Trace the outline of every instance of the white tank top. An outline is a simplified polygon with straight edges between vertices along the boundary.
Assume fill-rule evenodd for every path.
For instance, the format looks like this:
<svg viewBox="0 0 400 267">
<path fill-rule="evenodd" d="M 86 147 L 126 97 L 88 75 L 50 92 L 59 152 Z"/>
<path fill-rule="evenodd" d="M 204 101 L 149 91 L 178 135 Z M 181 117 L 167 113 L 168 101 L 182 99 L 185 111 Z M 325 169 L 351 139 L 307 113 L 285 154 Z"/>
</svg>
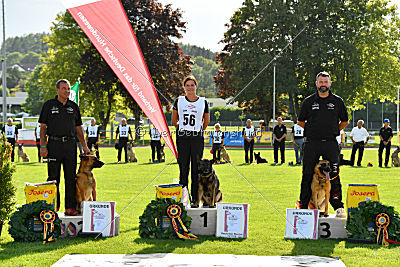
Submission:
<svg viewBox="0 0 400 267">
<path fill-rule="evenodd" d="M 153 128 L 150 130 L 151 140 L 159 141 L 160 140 L 160 136 L 157 130 L 158 129 Z"/>
<path fill-rule="evenodd" d="M 244 134 L 246 138 L 252 138 L 256 135 L 255 134 L 254 126 L 252 126 L 249 128 L 245 127 L 244 130 Z"/>
<path fill-rule="evenodd" d="M 190 102 L 186 100 L 185 96 L 179 96 L 177 106 L 178 106 L 178 110 L 179 130 L 194 131 L 198 132 L 202 130 L 203 122 L 203 118 L 205 106 L 205 97 L 200 97 L 196 102 Z"/>
<path fill-rule="evenodd" d="M 36 128 L 36 139 L 40 139 L 40 123 Z"/>
<path fill-rule="evenodd" d="M 8 138 L 15 138 L 15 131 L 16 127 L 15 129 L 16 126 L 14 125 L 11 126 L 5 125 L 5 137 Z"/>
<path fill-rule="evenodd" d="M 89 125 L 87 129 L 88 131 L 88 137 L 97 137 L 98 135 L 98 125 L 92 126 L 93 125 Z"/>
<path fill-rule="evenodd" d="M 302 127 L 297 124 L 295 124 L 294 127 L 294 137 L 303 137 L 304 135 L 304 129 Z"/>
<path fill-rule="evenodd" d="M 221 131 L 213 131 L 213 135 L 212 133 L 213 139 L 213 144 L 221 144 L 222 142 L 222 138 L 223 132 Z"/>
<path fill-rule="evenodd" d="M 122 126 L 124 125 L 119 125 L 119 136 L 122 137 L 128 137 L 129 131 L 129 127 L 128 125 Z"/>
</svg>

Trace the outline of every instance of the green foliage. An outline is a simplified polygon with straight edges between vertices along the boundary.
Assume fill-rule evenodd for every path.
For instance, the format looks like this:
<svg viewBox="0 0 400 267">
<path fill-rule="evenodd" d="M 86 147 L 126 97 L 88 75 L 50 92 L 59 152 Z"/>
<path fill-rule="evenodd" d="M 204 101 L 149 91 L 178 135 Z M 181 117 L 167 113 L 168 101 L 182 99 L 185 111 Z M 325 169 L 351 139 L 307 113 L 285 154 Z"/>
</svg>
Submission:
<svg viewBox="0 0 400 267">
<path fill-rule="evenodd" d="M 13 210 L 15 203 L 15 195 L 16 189 L 13 184 L 12 177 L 15 171 L 15 167 L 12 163 L 10 157 L 12 150 L 12 148 L 3 134 L 2 134 L 1 138 L 0 149 L 0 223 L 4 223 L 8 219 L 10 215 Z"/>
<path fill-rule="evenodd" d="M 23 54 L 27 54 L 32 51 L 38 54 L 40 54 L 46 51 L 47 47 L 46 43 L 42 42 L 42 39 L 48 34 L 44 33 L 32 33 L 23 36 L 11 37 L 7 38 L 5 44 L 6 42 L 6 49 L 7 53 L 19 52 L 19 53 Z M 2 44 L 1 49 L 3 49 L 3 45 Z"/>
<path fill-rule="evenodd" d="M 377 227 L 375 223 L 376 221 L 376 216 L 381 213 L 386 213 L 390 218 L 390 223 L 387 228 L 390 240 L 396 241 L 400 241 L 400 218 L 398 212 L 396 212 L 392 206 L 386 206 L 379 202 L 372 201 L 360 202 L 358 208 L 353 209 L 346 224 L 347 234 L 349 238 L 362 239 L 376 241 Z M 369 232 L 368 228 L 372 228 L 374 230 Z"/>
<path fill-rule="evenodd" d="M 213 121 L 218 121 L 218 120 L 215 113 L 217 113 L 218 112 L 221 119 L 221 121 L 237 121 L 239 117 L 239 119 L 243 120 L 245 118 L 253 119 L 257 119 L 257 117 L 253 114 L 245 113 L 243 109 L 242 108 L 222 107 L 214 107 L 210 109 L 210 120 Z"/>
<path fill-rule="evenodd" d="M 54 211 L 56 216 L 54 222 L 54 233 L 55 237 L 60 236 L 61 232 L 61 221 L 58 216 L 57 212 L 55 212 L 53 207 L 51 204 L 48 204 L 43 200 L 25 204 L 18 208 L 13 214 L 9 222 L 10 227 L 9 230 L 9 234 L 13 237 L 14 241 L 21 242 L 26 242 L 43 241 L 43 233 L 34 233 L 29 230 L 29 224 L 30 220 L 34 217 L 40 218 L 40 214 L 42 210 L 50 210 Z"/>
<path fill-rule="evenodd" d="M 257 1 L 245 1 L 240 9 L 233 14 L 224 39 L 225 47 L 217 57 L 217 63 L 221 64 L 214 81 L 220 90 L 218 94 L 224 98 L 235 95 L 251 81 L 288 43 L 292 42 L 276 61 L 277 114 L 289 114 L 296 120 L 303 99 L 315 91 L 315 77 L 318 72 L 324 70 L 331 73 L 333 82 L 332 88 L 333 92 L 340 95 L 350 108 L 368 100 L 384 97 L 392 100 L 395 95 L 394 89 L 400 82 L 399 45 L 399 19 L 395 8 L 388 1 L 374 0 L 357 1 L 353 0 L 321 2 L 310 0 L 300 1 L 255 0 Z M 250 112 L 264 116 L 264 120 L 269 121 L 272 115 L 272 102 L 273 72 L 271 64 L 237 99 Z M 302 31 L 294 42 L 293 38 Z"/>
<path fill-rule="evenodd" d="M 182 210 L 181 219 L 186 228 L 189 229 L 191 224 L 191 217 L 187 215 L 187 212 L 184 207 L 181 203 L 169 198 L 161 198 L 156 200 L 152 200 L 147 206 L 143 213 L 143 215 L 139 217 L 139 234 L 141 238 L 162 239 L 169 239 L 176 238 L 176 234 L 171 223 L 169 228 L 165 230 L 161 230 L 156 224 L 156 219 L 160 219 L 164 216 L 168 216 L 166 211 L 169 206 L 173 204 L 180 206 Z"/>
<path fill-rule="evenodd" d="M 220 121 L 219 120 L 221 113 L 219 111 L 215 111 L 214 114 L 216 121 Z"/>
<path fill-rule="evenodd" d="M 20 63 L 22 58 L 25 56 L 19 52 L 10 52 L 12 53 L 8 53 L 7 58 L 7 65 L 12 65 L 16 63 Z"/>
<path fill-rule="evenodd" d="M 20 63 L 25 64 L 39 64 L 40 62 L 40 54 L 36 53 L 32 51 L 29 51 L 27 54 L 23 55 L 23 56 L 20 61 Z"/>
<path fill-rule="evenodd" d="M 192 58 L 194 65 L 192 66 L 192 70 L 191 74 L 197 79 L 198 85 L 197 94 L 201 96 L 215 98 L 217 97 L 217 90 L 214 83 L 213 78 L 217 71 L 218 65 L 213 60 L 207 59 L 201 56 L 197 56 Z"/>
<path fill-rule="evenodd" d="M 42 71 L 43 65 L 37 67 L 32 74 L 30 78 L 26 83 L 25 86 L 25 90 L 28 94 L 28 98 L 26 100 L 24 104 L 23 102 L 22 108 L 24 111 L 29 113 L 32 115 L 39 115 L 44 101 L 45 92 L 46 92 L 42 84 L 40 77 L 40 72 Z"/>
<path fill-rule="evenodd" d="M 195 45 L 188 44 L 184 44 L 180 43 L 179 45 L 181 49 L 182 49 L 184 54 L 189 55 L 192 57 L 202 57 L 206 59 L 211 60 L 215 62 L 215 57 L 217 54 L 217 53 L 205 48 L 200 47 Z"/>
</svg>

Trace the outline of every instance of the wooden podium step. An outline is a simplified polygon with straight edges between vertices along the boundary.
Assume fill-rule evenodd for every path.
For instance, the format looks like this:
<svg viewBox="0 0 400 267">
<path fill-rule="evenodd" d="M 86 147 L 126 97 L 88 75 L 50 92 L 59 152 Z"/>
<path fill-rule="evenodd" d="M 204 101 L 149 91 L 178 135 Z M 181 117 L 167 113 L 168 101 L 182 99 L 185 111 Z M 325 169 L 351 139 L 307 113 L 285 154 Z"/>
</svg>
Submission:
<svg viewBox="0 0 400 267">
<path fill-rule="evenodd" d="M 61 226 L 61 234 L 59 238 L 63 238 L 67 237 L 71 238 L 79 236 L 78 235 L 78 233 L 82 231 L 83 221 L 83 217 L 82 215 L 78 216 L 65 216 L 63 212 L 59 212 L 58 215 L 59 219 L 62 221 Z M 120 223 L 120 218 L 119 214 L 115 213 L 115 236 L 119 235 Z"/>
<path fill-rule="evenodd" d="M 347 239 L 347 233 L 345 228 L 346 224 L 347 218 L 341 218 L 337 217 L 333 214 L 329 214 L 329 217 L 320 217 L 319 220 L 319 225 L 318 230 L 319 238 L 324 239 Z"/>
</svg>

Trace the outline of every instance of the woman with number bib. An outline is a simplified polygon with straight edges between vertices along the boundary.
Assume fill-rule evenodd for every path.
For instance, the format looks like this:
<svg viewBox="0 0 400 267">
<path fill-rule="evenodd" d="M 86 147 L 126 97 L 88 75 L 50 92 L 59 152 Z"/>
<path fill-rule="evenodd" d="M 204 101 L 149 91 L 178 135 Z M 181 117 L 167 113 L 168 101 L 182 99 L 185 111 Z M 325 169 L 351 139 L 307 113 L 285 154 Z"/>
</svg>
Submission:
<svg viewBox="0 0 400 267">
<path fill-rule="evenodd" d="M 200 97 L 196 95 L 197 81 L 193 76 L 189 76 L 184 79 L 183 84 L 185 92 L 185 96 L 179 96 L 174 103 L 172 113 L 172 122 L 176 129 L 176 140 L 178 155 L 178 160 L 180 171 L 180 179 L 179 183 L 188 188 L 189 165 L 191 164 L 191 202 L 196 203 L 198 196 L 198 166 L 197 161 L 203 157 L 204 143 L 204 138 L 203 131 L 208 126 L 209 120 L 209 109 L 208 104 L 204 97 Z"/>
</svg>

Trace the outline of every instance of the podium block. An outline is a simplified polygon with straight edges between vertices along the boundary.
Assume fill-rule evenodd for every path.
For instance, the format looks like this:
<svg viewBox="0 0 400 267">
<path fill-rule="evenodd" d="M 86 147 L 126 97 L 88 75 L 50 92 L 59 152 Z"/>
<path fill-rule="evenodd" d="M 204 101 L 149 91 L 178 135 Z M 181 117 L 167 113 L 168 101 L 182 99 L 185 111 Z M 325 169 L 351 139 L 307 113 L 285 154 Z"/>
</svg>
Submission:
<svg viewBox="0 0 400 267">
<path fill-rule="evenodd" d="M 216 232 L 217 209 L 218 208 L 187 208 L 187 213 L 192 219 L 191 227 L 189 228 L 190 232 L 196 235 L 213 236 L 215 236 Z"/>
<path fill-rule="evenodd" d="M 323 238 L 332 239 L 346 239 L 347 237 L 347 233 L 345 227 L 347 218 L 339 218 L 337 217 L 333 214 L 329 214 L 329 217 L 320 217 L 319 220 L 318 234 L 320 238 L 325 239 Z"/>
<path fill-rule="evenodd" d="M 59 219 L 62 221 L 61 226 L 61 233 L 60 238 L 63 238 L 67 237 L 72 238 L 78 236 L 78 233 L 82 232 L 83 221 L 83 217 L 82 215 L 78 216 L 65 216 L 63 212 L 59 212 L 58 215 Z M 119 235 L 120 222 L 120 218 L 119 214 L 115 213 L 115 236 Z"/>
</svg>

